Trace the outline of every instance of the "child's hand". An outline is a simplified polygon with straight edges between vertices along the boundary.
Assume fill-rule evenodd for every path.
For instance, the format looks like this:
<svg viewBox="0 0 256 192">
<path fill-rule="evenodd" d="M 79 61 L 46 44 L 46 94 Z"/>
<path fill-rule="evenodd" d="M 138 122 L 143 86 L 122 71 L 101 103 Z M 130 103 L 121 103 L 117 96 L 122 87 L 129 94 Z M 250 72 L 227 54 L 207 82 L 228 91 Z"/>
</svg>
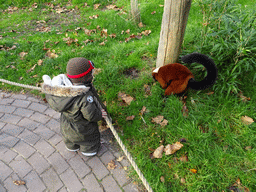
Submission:
<svg viewBox="0 0 256 192">
<path fill-rule="evenodd" d="M 102 114 L 102 116 L 105 120 L 107 117 L 107 112 L 103 109 L 101 110 Z"/>
</svg>

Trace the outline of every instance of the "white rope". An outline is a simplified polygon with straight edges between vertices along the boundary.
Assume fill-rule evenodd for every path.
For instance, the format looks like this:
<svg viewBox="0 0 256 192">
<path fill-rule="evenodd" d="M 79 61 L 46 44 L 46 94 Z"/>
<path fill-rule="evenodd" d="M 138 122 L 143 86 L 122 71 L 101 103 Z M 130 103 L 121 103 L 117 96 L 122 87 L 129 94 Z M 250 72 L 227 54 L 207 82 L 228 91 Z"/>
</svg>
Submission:
<svg viewBox="0 0 256 192">
<path fill-rule="evenodd" d="M 106 119 L 105 119 L 112 132 L 118 143 L 122 149 L 133 167 L 137 173 L 138 175 L 145 187 L 149 192 L 153 192 L 153 191 L 149 184 L 146 180 L 146 179 L 140 170 L 125 146 L 122 141 L 118 135 L 118 134 L 114 128 L 114 127 L 111 121 L 110 120 L 108 116 Z M 22 84 L 9 81 L 4 79 L 0 79 L 1 82 L 25 88 L 33 89 L 41 91 L 42 89 L 43 88 L 39 87 L 27 85 Z M 97 105 L 101 108 L 102 108 L 98 101 L 97 101 L 96 97 L 94 97 L 96 100 Z"/>
</svg>

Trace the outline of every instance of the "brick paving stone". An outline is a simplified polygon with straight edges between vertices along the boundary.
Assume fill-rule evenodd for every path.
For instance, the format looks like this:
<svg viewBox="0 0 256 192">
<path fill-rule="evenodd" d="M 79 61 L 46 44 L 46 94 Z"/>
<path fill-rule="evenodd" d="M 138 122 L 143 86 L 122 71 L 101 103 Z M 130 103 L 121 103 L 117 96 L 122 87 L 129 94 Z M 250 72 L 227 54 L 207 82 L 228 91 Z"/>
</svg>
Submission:
<svg viewBox="0 0 256 192">
<path fill-rule="evenodd" d="M 19 94 L 14 94 L 10 96 L 12 97 L 11 98 L 17 99 L 21 99 L 25 100 L 28 96 L 27 95 Z"/>
<path fill-rule="evenodd" d="M 18 137 L 25 141 L 27 143 L 33 145 L 39 141 L 40 139 L 40 137 L 31 131 L 27 129 L 25 129 Z"/>
<path fill-rule="evenodd" d="M 136 187 L 137 186 L 132 183 L 129 184 L 123 187 L 123 190 L 126 192 L 139 192 L 138 188 Z"/>
<path fill-rule="evenodd" d="M 7 125 L 3 127 L 2 131 L 9 134 L 13 136 L 17 136 L 16 137 L 23 131 L 24 131 L 24 128 L 11 124 L 5 124 Z"/>
<path fill-rule="evenodd" d="M 45 125 L 48 127 L 52 130 L 56 132 L 56 133 L 60 133 L 60 123 L 57 121 L 53 119 L 52 119 Z"/>
<path fill-rule="evenodd" d="M 10 148 L 14 147 L 19 140 L 18 138 L 11 136 L 7 134 L 3 133 L 1 134 L 0 132 L 0 145 L 2 145 L 6 146 Z"/>
<path fill-rule="evenodd" d="M 54 109 L 48 108 L 44 113 L 44 114 L 49 116 L 52 117 L 56 115 L 56 114 L 59 115 L 60 115 L 60 113 L 53 110 Z"/>
<path fill-rule="evenodd" d="M 25 185 L 22 185 L 18 186 L 13 183 L 13 181 L 18 180 L 23 180 L 19 178 L 17 174 L 13 173 L 12 175 L 7 178 L 4 182 L 4 185 L 8 192 L 27 192 L 27 187 L 26 189 Z"/>
<path fill-rule="evenodd" d="M 12 148 L 20 154 L 25 158 L 27 158 L 31 156 L 36 150 L 28 144 L 23 141 L 19 141 L 19 143 L 18 143 Z"/>
<path fill-rule="evenodd" d="M 113 176 L 120 186 L 123 186 L 129 182 L 130 182 L 129 176 L 128 178 L 126 171 L 123 168 L 120 163 L 116 162 L 114 163 L 118 166 L 115 169 L 111 170 L 111 172 Z"/>
<path fill-rule="evenodd" d="M 82 178 L 86 175 L 91 172 L 91 170 L 85 163 L 79 155 L 74 156 L 76 157 L 71 158 L 68 162 L 71 166 L 77 175 L 81 178 Z"/>
<path fill-rule="evenodd" d="M 64 187 L 62 188 L 57 192 L 68 192 L 66 188 L 67 187 Z"/>
<path fill-rule="evenodd" d="M 41 125 L 37 127 L 33 132 L 37 134 L 43 138 L 48 140 L 49 139 L 56 133 L 54 132 L 45 126 L 43 125 Z"/>
<path fill-rule="evenodd" d="M 52 192 L 58 191 L 61 187 L 62 189 L 63 184 L 60 179 L 58 175 L 56 173 L 51 167 L 50 169 L 43 173 L 41 176 L 44 182 L 47 187 L 47 191 Z"/>
<path fill-rule="evenodd" d="M 68 189 L 70 191 L 75 192 L 79 192 L 82 188 L 83 190 L 83 186 L 75 174 L 72 170 L 72 169 L 69 168 L 69 169 L 65 171 L 65 172 L 60 175 L 61 180 L 63 181 L 65 185 Z"/>
<path fill-rule="evenodd" d="M 27 108 L 30 104 L 31 102 L 30 101 L 20 100 L 16 99 L 18 100 L 16 100 L 10 105 L 17 107 Z"/>
<path fill-rule="evenodd" d="M 0 162 L 0 171 L 1 169 L 0 174 L 0 182 L 2 182 L 8 177 L 12 174 L 13 170 L 11 168 L 1 161 Z"/>
<path fill-rule="evenodd" d="M 50 119 L 51 118 L 47 116 L 37 112 L 36 112 L 29 118 L 35 121 L 39 122 L 43 124 L 47 123 Z"/>
<path fill-rule="evenodd" d="M 28 108 L 28 109 L 33 110 L 38 112 L 42 112 L 41 113 L 45 111 L 48 107 L 44 105 L 37 103 L 34 102 L 32 103 L 31 104 Z"/>
<path fill-rule="evenodd" d="M 0 113 L 0 120 L 3 115 L 4 117 L 4 113 Z"/>
<path fill-rule="evenodd" d="M 55 149 L 47 142 L 44 140 L 42 139 L 38 141 L 34 146 L 38 151 L 46 157 L 49 157 L 53 152 L 54 154 Z"/>
<path fill-rule="evenodd" d="M 102 180 L 102 184 L 105 190 L 105 192 L 122 192 L 122 191 L 116 182 L 110 174 L 109 176 L 108 176 Z"/>
<path fill-rule="evenodd" d="M 0 152 L 0 160 L 1 160 L 8 164 L 18 155 L 17 153 L 7 148 L 4 150 L 1 149 Z M 3 147 L 5 146 L 0 146 Z"/>
<path fill-rule="evenodd" d="M 55 146 L 56 145 L 60 142 L 62 141 L 62 137 L 58 134 L 56 134 L 48 140 L 51 144 Z"/>
<path fill-rule="evenodd" d="M 97 180 L 93 174 L 92 173 L 88 175 L 83 179 L 82 180 L 82 181 L 85 187 L 88 192 L 103 192 L 103 190 L 101 186 L 99 184 Z"/>
<path fill-rule="evenodd" d="M 7 123 L 0 122 L 0 129 L 2 129 L 6 124 Z M 1 114 L 0 116 L 1 118 Z"/>
<path fill-rule="evenodd" d="M 13 113 L 16 108 L 17 107 L 2 105 L 0 105 L 0 112 L 5 113 Z"/>
<path fill-rule="evenodd" d="M 20 156 L 18 156 L 9 164 L 12 169 L 18 174 L 18 176 L 22 178 L 29 173 L 32 169 L 32 167 Z"/>
<path fill-rule="evenodd" d="M 48 158 L 48 159 L 53 167 L 59 175 L 60 174 L 62 173 L 69 168 L 69 165 L 68 164 L 59 153 L 56 152 L 54 153 L 49 157 Z"/>
<path fill-rule="evenodd" d="M 41 100 L 34 97 L 28 97 L 27 99 L 28 101 L 37 102 L 37 103 L 42 102 Z"/>
<path fill-rule="evenodd" d="M 1 184 L 0 182 L 0 192 L 6 192 L 6 190 Z"/>
<path fill-rule="evenodd" d="M 71 152 L 67 150 L 65 145 L 63 141 L 62 141 L 56 145 L 56 148 L 64 158 L 68 160 L 69 159 L 75 156 L 77 152 Z"/>
<path fill-rule="evenodd" d="M 39 176 L 38 175 L 35 171 L 31 171 L 28 175 L 24 177 L 25 183 L 26 181 L 26 186 L 28 187 L 28 191 L 31 192 L 43 192 L 46 188 L 46 187 Z"/>
<path fill-rule="evenodd" d="M 13 103 L 14 99 L 7 98 L 5 99 L 1 99 L 0 97 L 0 104 L 3 105 L 11 105 L 9 104 Z"/>
<path fill-rule="evenodd" d="M 47 160 L 38 153 L 34 153 L 27 161 L 30 163 L 37 172 L 39 175 L 44 172 L 44 171 L 50 167 L 50 165 Z"/>
<path fill-rule="evenodd" d="M 22 108 L 18 108 L 12 113 L 15 115 L 21 116 L 24 117 L 30 117 L 34 112 L 31 110 L 26 109 Z"/>
<path fill-rule="evenodd" d="M 109 171 L 107 169 L 97 156 L 94 156 L 94 157 L 87 161 L 87 164 L 91 167 L 94 174 L 96 175 L 97 179 L 101 180 L 103 178 L 109 174 Z"/>
<path fill-rule="evenodd" d="M 107 152 L 103 154 L 100 158 L 102 162 L 106 165 L 112 160 L 116 159 L 115 158 L 111 152 L 109 151 L 107 151 Z"/>
<path fill-rule="evenodd" d="M 30 130 L 33 130 L 37 128 L 40 124 L 40 123 L 33 121 L 27 118 L 23 118 L 17 125 L 24 127 Z"/>
<path fill-rule="evenodd" d="M 22 117 L 10 114 L 5 114 L 5 115 L 1 117 L 0 121 L 8 123 L 17 124 L 22 118 Z"/>
</svg>

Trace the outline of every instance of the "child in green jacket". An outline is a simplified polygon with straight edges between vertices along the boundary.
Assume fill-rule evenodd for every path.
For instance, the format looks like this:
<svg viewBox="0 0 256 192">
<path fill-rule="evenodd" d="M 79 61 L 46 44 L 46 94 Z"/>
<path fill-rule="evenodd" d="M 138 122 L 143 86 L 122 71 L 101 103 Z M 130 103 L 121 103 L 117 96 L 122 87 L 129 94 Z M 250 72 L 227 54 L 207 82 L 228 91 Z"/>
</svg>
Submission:
<svg viewBox="0 0 256 192">
<path fill-rule="evenodd" d="M 55 77 L 51 80 L 49 76 L 45 75 L 43 77 L 44 83 L 41 90 L 46 94 L 46 99 L 52 109 L 61 113 L 60 122 L 60 126 L 62 137 L 67 149 L 70 151 L 76 151 L 80 150 L 83 155 L 88 156 L 92 156 L 96 155 L 100 147 L 100 134 L 97 122 L 107 117 L 106 109 L 100 100 L 96 91 L 92 84 L 94 63 L 82 57 L 70 59 L 66 69 L 67 74 L 62 74 Z"/>
</svg>

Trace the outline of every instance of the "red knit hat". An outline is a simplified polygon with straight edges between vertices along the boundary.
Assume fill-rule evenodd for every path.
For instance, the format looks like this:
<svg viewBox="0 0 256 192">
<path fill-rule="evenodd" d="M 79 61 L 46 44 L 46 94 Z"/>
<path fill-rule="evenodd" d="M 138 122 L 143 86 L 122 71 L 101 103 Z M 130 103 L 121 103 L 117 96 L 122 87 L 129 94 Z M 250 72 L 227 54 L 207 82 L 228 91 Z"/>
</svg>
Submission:
<svg viewBox="0 0 256 192">
<path fill-rule="evenodd" d="M 94 63 L 82 57 L 76 57 L 78 58 L 74 58 L 70 59 L 66 67 L 67 75 L 72 82 L 73 83 L 82 83 L 86 84 L 87 83 L 91 83 L 92 79 L 92 71 L 94 68 Z"/>
</svg>

